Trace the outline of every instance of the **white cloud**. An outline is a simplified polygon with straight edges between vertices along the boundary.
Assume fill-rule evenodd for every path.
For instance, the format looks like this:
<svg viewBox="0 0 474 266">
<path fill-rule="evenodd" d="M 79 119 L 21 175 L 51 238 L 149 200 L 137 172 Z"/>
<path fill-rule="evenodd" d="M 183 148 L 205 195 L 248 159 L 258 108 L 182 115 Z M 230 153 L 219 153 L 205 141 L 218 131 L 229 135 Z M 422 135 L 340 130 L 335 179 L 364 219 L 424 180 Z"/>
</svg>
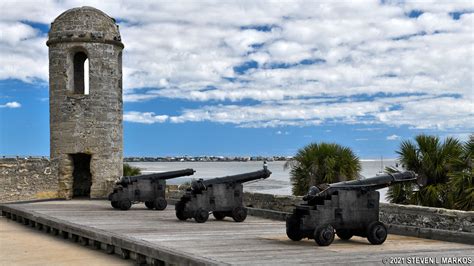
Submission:
<svg viewBox="0 0 474 266">
<path fill-rule="evenodd" d="M 431 129 L 444 130 L 449 128 L 460 129 L 468 127 L 474 123 L 474 115 L 471 102 L 467 100 L 461 100 L 451 97 L 434 98 L 427 96 L 402 96 L 400 97 L 382 97 L 373 101 L 340 101 L 328 100 L 324 101 L 314 100 L 295 100 L 267 101 L 260 104 L 248 106 L 240 105 L 209 105 L 194 109 L 184 109 L 180 115 L 169 116 L 169 121 L 173 123 L 198 122 L 208 121 L 220 123 L 236 124 L 240 127 L 262 127 L 303 126 L 318 125 L 324 123 L 339 123 L 368 125 L 368 127 L 356 130 L 361 131 L 369 131 L 380 130 L 380 127 L 373 127 L 373 125 L 406 126 L 419 129 Z M 442 105 L 449 105 L 450 109 L 444 109 Z M 440 117 L 444 117 L 448 121 L 440 121 Z M 403 112 L 410 112 L 410 116 Z M 459 116 L 460 112 L 465 115 Z M 419 117 L 423 117 L 422 122 Z"/>
<path fill-rule="evenodd" d="M 388 140 L 399 140 L 401 137 L 395 134 L 392 135 L 388 136 L 385 138 Z"/>
<path fill-rule="evenodd" d="M 20 108 L 21 106 L 21 104 L 15 101 L 13 102 L 8 102 L 5 104 L 0 104 L 0 108 Z"/>
<path fill-rule="evenodd" d="M 279 135 L 288 135 L 291 133 L 287 131 L 279 131 L 281 130 L 278 131 L 274 134 Z"/>
<path fill-rule="evenodd" d="M 311 101 L 303 102 L 296 104 L 289 104 L 284 101 L 280 102 L 272 102 L 251 106 L 228 105 L 206 106 L 200 109 L 192 109 L 184 110 L 181 115 L 170 117 L 171 122 L 178 123 L 188 122 L 211 121 L 222 123 L 228 123 L 254 127 L 255 123 L 261 123 L 268 127 L 275 127 L 281 125 L 303 126 L 313 124 L 318 124 L 324 121 L 333 120 L 341 122 L 350 122 L 358 116 L 364 116 L 368 114 L 375 113 L 384 108 L 383 104 L 374 104 L 366 102 L 351 103 L 315 104 Z"/>
<path fill-rule="evenodd" d="M 448 137 L 452 137 L 460 140 L 461 141 L 467 141 L 469 140 L 471 135 L 474 135 L 474 132 L 456 132 L 447 134 L 441 136 L 442 139 L 444 139 Z"/>
<path fill-rule="evenodd" d="M 448 97 L 441 97 L 443 98 L 438 98 L 408 101 L 401 103 L 402 109 L 400 110 L 392 110 L 376 114 L 377 118 L 380 122 L 397 126 L 406 125 L 419 129 L 436 129 L 440 130 L 470 128 L 474 125 L 474 102 L 470 99 L 459 99 Z"/>
<path fill-rule="evenodd" d="M 124 44 L 124 102 L 140 102 L 157 98 L 180 99 L 203 102 L 200 108 L 185 110 L 178 115 L 160 114 L 159 107 L 144 113 L 129 112 L 124 115 L 124 120 L 145 123 L 204 121 L 234 124 L 241 127 L 265 127 L 318 125 L 322 123 L 346 123 L 368 125 L 406 126 L 422 129 L 452 130 L 467 132 L 472 129 L 474 96 L 473 89 L 474 56 L 473 13 L 463 13 L 459 20 L 453 20 L 449 12 L 472 11 L 472 2 L 465 1 L 422 2 L 418 1 L 381 3 L 381 1 L 329 2 L 302 1 L 297 3 L 274 1 L 205 2 L 107 1 L 50 1 L 37 5 L 7 1 L 0 2 L 0 8 L 4 11 L 0 20 L 0 79 L 14 78 L 29 82 L 48 79 L 46 36 L 30 26 L 25 21 L 49 23 L 66 9 L 81 5 L 95 6 L 119 20 Z M 233 69 L 253 59 L 259 66 L 239 75 Z M 416 18 L 409 18 L 406 14 L 413 10 L 420 10 L 424 13 Z M 299 64 L 303 59 L 317 64 Z M 245 104 L 247 99 L 256 102 L 251 105 Z M 257 26 L 265 27 L 265 31 L 259 31 Z"/>
<path fill-rule="evenodd" d="M 355 131 L 380 131 L 384 129 L 380 127 L 365 127 L 363 128 L 356 128 Z"/>
<path fill-rule="evenodd" d="M 30 26 L 20 22 L 5 22 L 0 20 L 0 60 L 1 64 L 0 71 L 0 80 L 14 78 L 27 82 L 31 82 L 36 79 L 47 80 L 48 65 L 47 56 L 47 49 L 45 48 L 46 38 L 40 35 L 40 32 Z"/>
<path fill-rule="evenodd" d="M 146 112 L 142 113 L 133 111 L 129 112 L 124 113 L 123 117 L 124 121 L 138 123 L 150 124 L 157 123 L 162 123 L 168 120 L 168 116 L 166 115 L 156 115 L 152 112 Z"/>
</svg>

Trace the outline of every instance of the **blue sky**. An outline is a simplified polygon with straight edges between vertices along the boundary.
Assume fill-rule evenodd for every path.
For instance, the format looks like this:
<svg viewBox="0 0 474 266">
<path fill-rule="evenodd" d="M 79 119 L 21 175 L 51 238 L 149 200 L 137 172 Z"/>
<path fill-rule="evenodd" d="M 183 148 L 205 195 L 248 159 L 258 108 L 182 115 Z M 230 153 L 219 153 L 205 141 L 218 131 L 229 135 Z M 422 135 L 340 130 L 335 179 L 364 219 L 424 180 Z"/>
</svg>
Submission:
<svg viewBox="0 0 474 266">
<path fill-rule="evenodd" d="M 63 11 L 79 5 L 90 5 L 98 8 L 118 20 L 124 44 L 124 156 L 207 155 L 293 155 L 298 149 L 311 142 L 328 141 L 350 146 L 361 158 L 395 157 L 399 142 L 421 133 L 465 138 L 474 131 L 473 80 L 473 5 L 468 1 L 430 2 L 373 1 L 353 2 L 297 2 L 291 3 L 242 1 L 237 4 L 208 1 L 197 4 L 178 2 L 147 2 L 42 1 L 41 6 L 27 1 L 4 1 L 0 6 L 4 14 L 0 19 L 0 155 L 49 155 L 48 63 L 46 41 L 50 22 Z"/>
</svg>

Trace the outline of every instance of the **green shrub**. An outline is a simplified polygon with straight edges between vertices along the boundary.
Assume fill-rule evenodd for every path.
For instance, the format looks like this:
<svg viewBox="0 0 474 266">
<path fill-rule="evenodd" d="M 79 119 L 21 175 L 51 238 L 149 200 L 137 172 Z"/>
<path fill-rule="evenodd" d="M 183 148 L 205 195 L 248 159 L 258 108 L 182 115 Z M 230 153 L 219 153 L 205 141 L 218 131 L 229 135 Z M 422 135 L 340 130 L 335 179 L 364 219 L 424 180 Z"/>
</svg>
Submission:
<svg viewBox="0 0 474 266">
<path fill-rule="evenodd" d="M 311 186 L 327 183 L 332 183 L 336 182 L 356 179 L 361 168 L 359 158 L 354 154 L 350 148 L 333 143 L 326 143 L 312 143 L 299 150 L 292 160 L 288 161 L 284 167 L 291 168 L 290 173 L 290 179 L 292 183 L 292 191 L 294 195 L 305 195 Z"/>
<path fill-rule="evenodd" d="M 438 136 L 419 135 L 415 137 L 415 142 L 409 141 L 404 141 L 400 144 L 399 155 L 399 160 L 407 170 L 411 170 L 417 173 L 424 184 L 420 185 L 416 184 L 401 184 L 390 186 L 386 197 L 391 203 L 408 204 L 412 204 L 435 207 L 452 208 L 464 210 L 473 210 L 474 195 L 473 174 L 474 135 L 471 135 L 469 140 L 465 143 L 451 137 L 446 138 L 442 143 Z"/>
<path fill-rule="evenodd" d="M 141 173 L 141 172 L 140 168 L 131 166 L 129 164 L 125 163 L 123 165 L 123 176 L 131 176 L 140 175 Z"/>
</svg>

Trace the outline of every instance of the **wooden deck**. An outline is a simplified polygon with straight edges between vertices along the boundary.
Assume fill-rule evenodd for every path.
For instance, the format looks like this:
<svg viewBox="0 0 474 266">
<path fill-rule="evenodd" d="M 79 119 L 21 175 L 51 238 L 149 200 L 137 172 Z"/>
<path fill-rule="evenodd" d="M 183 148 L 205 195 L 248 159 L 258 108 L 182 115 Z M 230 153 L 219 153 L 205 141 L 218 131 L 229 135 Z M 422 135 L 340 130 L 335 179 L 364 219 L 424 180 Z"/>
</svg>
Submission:
<svg viewBox="0 0 474 266">
<path fill-rule="evenodd" d="M 174 212 L 174 206 L 170 205 L 165 211 L 151 211 L 146 209 L 143 204 L 134 205 L 130 211 L 120 211 L 112 209 L 107 201 L 72 200 L 74 201 L 54 201 L 0 205 L 3 215 L 27 224 L 77 241 L 85 245 L 89 245 L 135 259 L 140 262 L 167 264 L 266 264 L 270 265 L 295 264 L 368 264 L 382 265 L 382 260 L 393 257 L 414 258 L 468 257 L 474 255 L 474 246 L 470 245 L 446 242 L 394 235 L 390 235 L 384 244 L 378 246 L 370 245 L 366 239 L 355 237 L 349 241 L 342 241 L 336 238 L 332 245 L 325 247 L 316 246 L 313 240 L 304 240 L 296 243 L 286 238 L 284 222 L 265 219 L 249 216 L 245 222 L 237 223 L 228 217 L 223 221 L 216 221 L 211 216 L 205 224 L 197 224 L 192 219 L 184 222 L 176 219 Z"/>
</svg>

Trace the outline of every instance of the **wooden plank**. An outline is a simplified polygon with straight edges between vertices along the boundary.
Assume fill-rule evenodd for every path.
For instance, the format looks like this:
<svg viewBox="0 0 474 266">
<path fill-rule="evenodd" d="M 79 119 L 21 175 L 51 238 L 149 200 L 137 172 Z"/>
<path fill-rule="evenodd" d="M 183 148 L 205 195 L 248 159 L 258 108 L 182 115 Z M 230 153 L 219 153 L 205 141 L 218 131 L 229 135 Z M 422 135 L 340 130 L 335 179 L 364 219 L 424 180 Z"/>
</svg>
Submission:
<svg viewBox="0 0 474 266">
<path fill-rule="evenodd" d="M 72 200 L 74 201 L 57 201 L 4 205 L 0 208 L 9 208 L 21 212 L 30 219 L 48 220 L 51 224 L 59 224 L 88 237 L 101 236 L 102 241 L 113 241 L 118 245 L 123 244 L 132 250 L 131 244 L 138 245 L 139 251 L 148 256 L 160 256 L 166 260 L 172 255 L 187 259 L 186 264 L 307 264 L 315 264 L 352 263 L 356 261 L 362 263 L 381 263 L 383 258 L 396 256 L 403 257 L 452 257 L 454 253 L 460 256 L 472 256 L 474 252 L 473 246 L 469 245 L 394 235 L 390 235 L 384 244 L 378 246 L 370 245 L 366 239 L 355 237 L 349 241 L 342 241 L 336 238 L 333 244 L 327 247 L 319 247 L 311 240 L 293 242 L 286 237 L 284 222 L 265 219 L 249 216 L 245 222 L 237 223 L 227 217 L 224 221 L 216 221 L 211 216 L 205 224 L 196 224 L 193 220 L 179 221 L 175 216 L 172 204 L 165 211 L 149 211 L 142 205 L 135 205 L 130 211 L 119 211 L 111 208 L 109 202 L 103 201 Z"/>
</svg>

